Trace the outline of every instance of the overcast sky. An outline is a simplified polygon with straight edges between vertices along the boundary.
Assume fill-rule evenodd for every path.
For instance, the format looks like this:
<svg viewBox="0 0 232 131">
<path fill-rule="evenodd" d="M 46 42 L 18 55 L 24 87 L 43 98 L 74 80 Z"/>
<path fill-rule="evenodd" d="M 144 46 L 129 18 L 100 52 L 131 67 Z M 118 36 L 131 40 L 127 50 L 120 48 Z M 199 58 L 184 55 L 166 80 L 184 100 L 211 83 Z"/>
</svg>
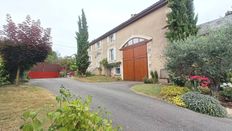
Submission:
<svg viewBox="0 0 232 131">
<path fill-rule="evenodd" d="M 129 19 L 131 14 L 138 13 L 149 6 L 155 3 L 158 0 L 0 0 L 0 25 L 2 26 L 5 22 L 6 14 L 8 13 L 12 16 L 13 20 L 17 23 L 22 22 L 28 14 L 34 19 L 40 19 L 43 27 L 51 27 L 52 29 L 53 50 L 58 51 L 62 56 L 71 55 L 76 52 L 76 48 L 75 31 L 77 31 L 77 23 L 78 17 L 81 13 L 81 9 L 83 8 L 86 14 L 89 28 L 90 41 L 106 32 L 128 19 Z M 195 0 L 195 10 L 199 17 L 198 24 L 213 20 L 224 16 L 225 12 L 228 10 L 232 10 L 232 0 Z"/>
</svg>

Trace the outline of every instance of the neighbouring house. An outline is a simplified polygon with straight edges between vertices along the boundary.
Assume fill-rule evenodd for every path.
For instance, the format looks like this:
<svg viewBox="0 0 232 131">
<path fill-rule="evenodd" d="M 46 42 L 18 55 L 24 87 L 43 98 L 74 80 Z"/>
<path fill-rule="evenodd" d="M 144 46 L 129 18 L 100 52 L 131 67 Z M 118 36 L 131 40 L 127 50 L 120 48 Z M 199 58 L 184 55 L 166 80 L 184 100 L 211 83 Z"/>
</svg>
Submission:
<svg viewBox="0 0 232 131">
<path fill-rule="evenodd" d="M 116 67 L 112 68 L 110 71 L 111 76 L 118 76 L 125 80 L 135 81 L 139 81 L 143 80 L 145 76 L 149 77 L 150 73 L 148 72 L 156 70 L 158 73 L 160 78 L 166 78 L 167 76 L 164 69 L 165 58 L 164 55 L 164 49 L 167 43 L 167 39 L 165 38 L 166 26 L 166 14 L 171 11 L 167 6 L 167 0 L 161 0 L 137 14 L 132 15 L 132 17 L 128 20 L 104 34 L 91 42 L 88 51 L 91 63 L 88 69 L 91 73 L 98 74 L 101 72 L 108 72 L 107 69 L 103 68 L 102 71 L 99 71 L 100 63 L 106 57 L 109 63 L 122 63 Z"/>
<path fill-rule="evenodd" d="M 33 79 L 44 78 L 56 78 L 60 77 L 60 72 L 62 69 L 62 67 L 60 65 L 56 64 L 43 63 L 39 63 L 34 66 L 32 68 L 28 73 L 29 78 Z"/>
<path fill-rule="evenodd" d="M 210 31 L 216 30 L 220 28 L 221 27 L 225 26 L 229 24 L 232 24 L 232 14 L 231 14 L 229 15 L 228 15 L 224 17 L 211 21 L 204 23 L 199 25 L 199 29 L 198 34 L 201 35 L 207 35 L 209 32 Z"/>
</svg>

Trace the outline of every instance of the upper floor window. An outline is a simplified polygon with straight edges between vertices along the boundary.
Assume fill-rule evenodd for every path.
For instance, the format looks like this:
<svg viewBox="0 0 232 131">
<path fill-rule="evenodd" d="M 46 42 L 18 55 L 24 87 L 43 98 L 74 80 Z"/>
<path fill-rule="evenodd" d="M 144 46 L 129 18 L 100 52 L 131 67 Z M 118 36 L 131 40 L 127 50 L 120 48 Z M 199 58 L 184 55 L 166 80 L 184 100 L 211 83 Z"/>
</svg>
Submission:
<svg viewBox="0 0 232 131">
<path fill-rule="evenodd" d="M 116 40 L 116 33 L 112 34 L 111 35 L 107 37 L 107 41 L 110 42 L 112 42 Z"/>
<path fill-rule="evenodd" d="M 99 49 L 101 46 L 101 41 L 100 41 L 96 43 L 96 49 Z"/>
<path fill-rule="evenodd" d="M 142 38 L 140 38 L 136 37 L 131 39 L 127 42 L 126 43 L 123 47 L 125 47 L 136 44 L 146 41 L 146 39 Z"/>
<path fill-rule="evenodd" d="M 113 61 L 116 60 L 116 55 L 115 57 L 116 53 L 115 55 L 115 50 L 116 49 L 112 48 L 108 50 L 110 51 L 109 52 L 108 57 L 109 61 Z"/>
<path fill-rule="evenodd" d="M 90 52 L 92 50 L 92 46 L 90 44 L 89 49 Z"/>
</svg>

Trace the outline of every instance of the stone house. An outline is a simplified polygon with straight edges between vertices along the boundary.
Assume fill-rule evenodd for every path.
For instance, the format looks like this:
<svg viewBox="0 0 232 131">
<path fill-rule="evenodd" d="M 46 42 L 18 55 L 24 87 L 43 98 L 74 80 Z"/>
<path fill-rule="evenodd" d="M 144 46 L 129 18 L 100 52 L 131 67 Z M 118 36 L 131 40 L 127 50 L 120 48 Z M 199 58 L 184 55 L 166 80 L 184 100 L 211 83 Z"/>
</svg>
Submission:
<svg viewBox="0 0 232 131">
<path fill-rule="evenodd" d="M 167 76 L 164 69 L 165 58 L 164 55 L 164 49 L 167 43 L 167 39 L 165 38 L 166 26 L 166 15 L 170 10 L 167 6 L 167 0 L 160 0 L 154 4 L 137 14 L 133 15 L 130 19 L 126 21 L 92 41 L 88 50 L 89 55 L 91 64 L 87 70 L 95 74 L 99 74 L 100 73 L 99 69 L 101 61 L 106 58 L 109 63 L 121 63 L 117 66 L 112 68 L 109 72 L 111 76 L 116 76 L 120 77 L 124 80 L 136 81 L 140 81 L 144 79 L 144 77 L 150 77 L 150 71 L 157 71 L 160 78 L 164 78 Z M 107 69 L 103 68 L 103 74 L 107 73 Z"/>
</svg>

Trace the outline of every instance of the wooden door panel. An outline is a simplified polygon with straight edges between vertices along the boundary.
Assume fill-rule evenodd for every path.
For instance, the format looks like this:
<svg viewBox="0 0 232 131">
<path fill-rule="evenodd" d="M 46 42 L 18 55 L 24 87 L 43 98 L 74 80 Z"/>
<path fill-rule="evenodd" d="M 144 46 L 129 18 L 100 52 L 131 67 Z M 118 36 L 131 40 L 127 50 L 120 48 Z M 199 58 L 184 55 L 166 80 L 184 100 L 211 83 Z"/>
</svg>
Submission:
<svg viewBox="0 0 232 131">
<path fill-rule="evenodd" d="M 139 58 L 148 56 L 147 55 L 147 48 L 146 44 L 144 44 L 140 46 L 134 48 L 134 58 Z"/>
<path fill-rule="evenodd" d="M 135 78 L 135 80 L 137 81 L 141 81 L 145 78 L 143 77 L 147 77 L 148 76 L 147 72 L 148 72 L 147 62 L 147 58 L 141 58 L 139 59 L 135 59 L 134 62 Z"/>
<path fill-rule="evenodd" d="M 132 60 L 124 60 L 123 63 L 123 68 L 124 76 L 124 80 L 133 81 L 134 79 L 134 61 Z"/>
<path fill-rule="evenodd" d="M 134 57 L 134 53 L 133 48 L 131 49 L 127 49 L 123 51 L 123 59 L 126 60 L 133 59 Z"/>
</svg>

